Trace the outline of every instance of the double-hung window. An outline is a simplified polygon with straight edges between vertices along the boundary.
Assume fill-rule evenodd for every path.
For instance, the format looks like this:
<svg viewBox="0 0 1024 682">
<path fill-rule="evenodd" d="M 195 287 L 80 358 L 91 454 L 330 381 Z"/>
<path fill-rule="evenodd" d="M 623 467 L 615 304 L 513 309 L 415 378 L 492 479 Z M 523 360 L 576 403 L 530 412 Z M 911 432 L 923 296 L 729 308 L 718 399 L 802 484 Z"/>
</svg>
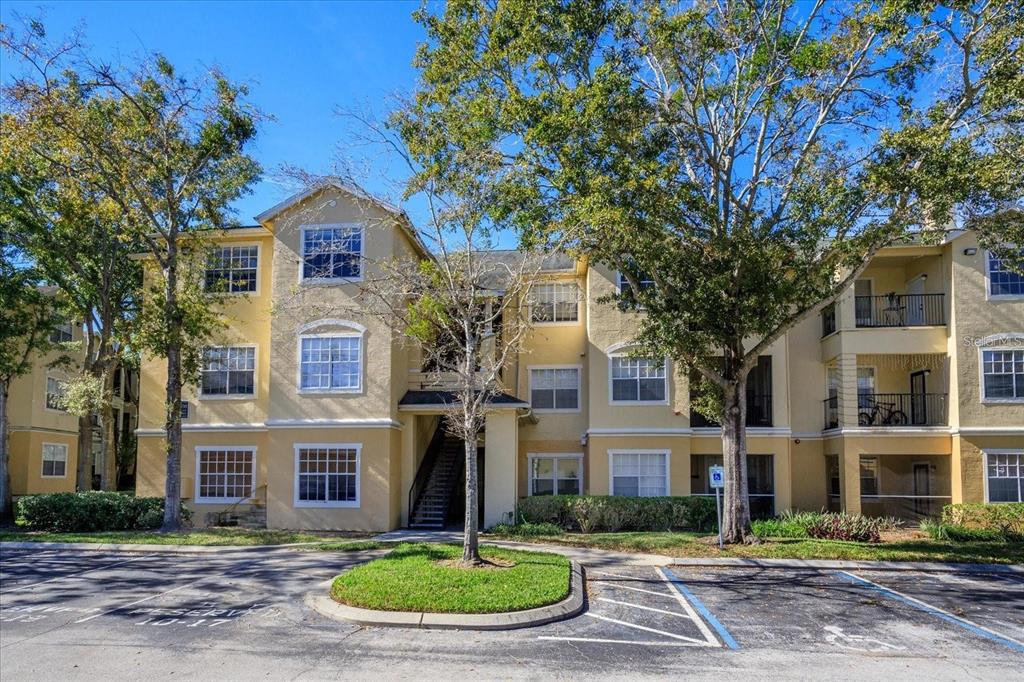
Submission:
<svg viewBox="0 0 1024 682">
<path fill-rule="evenodd" d="M 66 476 L 66 472 L 68 452 L 68 446 L 65 444 L 60 444 L 44 443 L 42 447 L 42 468 L 41 473 L 42 477 L 52 477 L 61 478 Z"/>
<path fill-rule="evenodd" d="M 358 226 L 331 225 L 303 227 L 302 232 L 302 279 L 307 280 L 359 280 L 362 275 L 363 238 L 363 228 Z"/>
<path fill-rule="evenodd" d="M 66 394 L 66 387 L 64 382 L 54 377 L 47 377 L 46 382 L 46 386 L 45 405 L 47 409 L 63 411 L 66 411 L 63 405 L 63 400 Z"/>
<path fill-rule="evenodd" d="M 252 497 L 255 489 L 255 448 L 239 448 L 199 447 L 196 452 L 196 502 L 232 502 Z"/>
<path fill-rule="evenodd" d="M 669 453 L 665 451 L 623 451 L 610 453 L 611 483 L 611 495 L 648 497 L 653 496 L 665 496 L 669 495 L 668 470 Z"/>
<path fill-rule="evenodd" d="M 582 494 L 582 454 L 569 454 L 567 455 L 531 455 L 529 459 L 529 494 L 534 496 L 539 495 L 575 495 Z"/>
<path fill-rule="evenodd" d="M 612 356 L 610 360 L 611 398 L 612 403 L 626 402 L 645 403 L 664 403 L 667 398 L 667 382 L 666 365 L 664 360 L 637 358 L 626 356 Z"/>
<path fill-rule="evenodd" d="M 207 291 L 230 293 L 248 293 L 257 291 L 258 255 L 258 246 L 240 246 L 218 247 L 211 253 L 205 273 L 205 287 Z"/>
<path fill-rule="evenodd" d="M 579 318 L 579 286 L 575 283 L 554 282 L 535 285 L 532 289 L 531 312 L 531 318 L 534 323 L 577 322 Z"/>
<path fill-rule="evenodd" d="M 255 392 L 255 347 L 207 347 L 203 349 L 201 376 L 201 395 L 205 397 L 226 396 L 252 396 Z"/>
<path fill-rule="evenodd" d="M 60 321 L 52 331 L 49 338 L 51 343 L 63 343 L 72 341 L 73 337 L 73 327 L 71 323 L 66 321 Z"/>
<path fill-rule="evenodd" d="M 985 453 L 988 498 L 987 502 L 1024 502 L 1024 451 L 1018 452 L 1011 452 L 1000 451 Z"/>
<path fill-rule="evenodd" d="M 1024 401 L 1024 349 L 1001 349 L 997 350 L 982 350 L 983 396 L 986 400 L 1006 401 L 1013 402 Z"/>
<path fill-rule="evenodd" d="M 531 405 L 534 410 L 565 411 L 577 411 L 580 406 L 580 371 L 578 367 L 558 367 L 554 368 L 530 368 L 530 387 Z"/>
<path fill-rule="evenodd" d="M 315 337 L 301 337 L 300 342 L 300 390 L 312 392 L 358 392 L 361 388 L 361 336 L 317 336 Z"/>
<path fill-rule="evenodd" d="M 296 459 L 295 506 L 352 507 L 359 505 L 359 457 L 361 446 L 357 444 L 314 444 L 314 445 L 295 445 Z"/>
<path fill-rule="evenodd" d="M 859 464 L 860 470 L 860 491 L 862 496 L 878 496 L 880 488 L 879 479 L 879 461 L 877 457 L 873 457 L 861 456 Z"/>
<path fill-rule="evenodd" d="M 1010 264 L 1001 259 L 994 254 L 989 253 L 987 265 L 990 297 L 1024 297 L 1024 274 L 1011 267 Z M 1024 248 L 1019 255 L 1024 259 Z"/>
</svg>

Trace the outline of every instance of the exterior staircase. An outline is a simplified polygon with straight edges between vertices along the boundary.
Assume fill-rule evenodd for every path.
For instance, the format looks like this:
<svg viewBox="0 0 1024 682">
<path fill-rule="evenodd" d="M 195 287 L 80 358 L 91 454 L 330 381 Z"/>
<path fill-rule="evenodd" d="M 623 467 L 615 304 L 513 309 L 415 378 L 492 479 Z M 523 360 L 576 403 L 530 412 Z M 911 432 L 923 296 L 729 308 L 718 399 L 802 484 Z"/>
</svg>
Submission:
<svg viewBox="0 0 1024 682">
<path fill-rule="evenodd" d="M 462 471 L 464 467 L 464 445 L 462 441 L 444 433 L 444 424 L 441 424 L 425 455 L 410 493 L 412 501 L 409 527 L 413 529 L 434 530 L 443 530 L 455 495 L 462 479 Z"/>
</svg>

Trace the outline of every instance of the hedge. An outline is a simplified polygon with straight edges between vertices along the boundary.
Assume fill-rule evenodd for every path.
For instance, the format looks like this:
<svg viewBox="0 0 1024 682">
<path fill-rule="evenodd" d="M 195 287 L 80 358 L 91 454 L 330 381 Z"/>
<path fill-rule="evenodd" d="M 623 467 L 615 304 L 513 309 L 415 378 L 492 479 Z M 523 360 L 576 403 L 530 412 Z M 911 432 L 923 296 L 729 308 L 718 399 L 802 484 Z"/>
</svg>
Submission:
<svg viewBox="0 0 1024 682">
<path fill-rule="evenodd" d="M 703 497 L 643 497 L 562 495 L 558 496 L 534 496 L 521 499 L 519 507 L 521 520 L 528 523 L 543 523 L 554 524 L 566 530 L 578 530 L 584 532 L 651 531 L 684 530 L 702 531 L 715 527 L 715 500 Z"/>
<path fill-rule="evenodd" d="M 997 535 L 1007 540 L 1024 540 L 1024 503 L 999 503 L 995 504 L 972 503 L 968 504 L 953 504 L 944 506 L 941 521 L 944 526 L 951 526 L 974 531 L 982 531 L 973 535 L 982 536 Z"/>
<path fill-rule="evenodd" d="M 137 497 L 115 492 L 90 491 L 78 493 L 58 493 L 23 496 L 18 501 L 17 510 L 19 519 L 28 529 L 55 532 L 83 532 L 129 530 L 144 530 L 158 528 L 163 522 L 164 497 Z M 188 512 L 183 507 L 181 511 L 183 520 L 188 521 Z"/>
</svg>

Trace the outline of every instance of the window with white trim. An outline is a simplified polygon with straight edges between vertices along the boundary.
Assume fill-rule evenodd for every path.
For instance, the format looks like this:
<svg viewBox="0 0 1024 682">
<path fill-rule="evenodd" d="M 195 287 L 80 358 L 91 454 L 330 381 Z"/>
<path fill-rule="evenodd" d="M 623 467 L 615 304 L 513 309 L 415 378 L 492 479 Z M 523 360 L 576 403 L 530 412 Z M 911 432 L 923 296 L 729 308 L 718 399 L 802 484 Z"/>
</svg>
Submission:
<svg viewBox="0 0 1024 682">
<path fill-rule="evenodd" d="M 300 389 L 306 391 L 324 391 L 355 392 L 361 389 L 361 336 L 326 336 L 302 337 L 300 341 Z"/>
<path fill-rule="evenodd" d="M 1019 297 L 1024 296 L 1024 274 L 1010 267 L 1006 262 L 990 252 L 988 256 L 988 262 L 989 296 L 994 297 Z M 1021 257 L 1024 258 L 1024 250 L 1021 250 Z"/>
<path fill-rule="evenodd" d="M 316 445 L 316 446 L 296 446 L 296 482 L 295 503 L 300 506 L 358 506 L 359 445 Z"/>
<path fill-rule="evenodd" d="M 985 399 L 1008 400 L 1024 400 L 1024 349 L 999 349 L 997 350 L 982 350 L 983 395 Z"/>
<path fill-rule="evenodd" d="M 645 497 L 658 496 L 665 496 L 669 494 L 668 477 L 668 452 L 647 453 L 643 452 L 615 452 L 611 454 L 612 495 Z"/>
<path fill-rule="evenodd" d="M 530 385 L 531 407 L 535 410 L 578 410 L 580 405 L 580 385 L 579 368 L 530 368 Z"/>
<path fill-rule="evenodd" d="M 199 448 L 197 454 L 196 502 L 223 501 L 236 501 L 252 497 L 255 489 L 255 451 L 251 448 L 244 449 L 234 448 Z"/>
<path fill-rule="evenodd" d="M 62 381 L 54 377 L 47 377 L 45 403 L 46 408 L 53 410 L 66 411 L 63 405 L 63 400 L 66 395 L 66 384 Z"/>
<path fill-rule="evenodd" d="M 214 396 L 252 396 L 255 392 L 255 347 L 204 347 L 202 354 L 201 383 L 201 395 L 205 397 Z"/>
<path fill-rule="evenodd" d="M 627 356 L 611 356 L 610 361 L 611 387 L 611 402 L 650 402 L 665 403 L 667 394 L 667 382 L 666 365 L 664 360 L 631 357 Z"/>
<path fill-rule="evenodd" d="M 569 455 L 531 455 L 529 461 L 529 492 L 530 496 L 551 495 L 577 495 L 582 494 L 582 454 L 571 454 Z"/>
<path fill-rule="evenodd" d="M 880 487 L 879 482 L 879 462 L 877 457 L 873 457 L 861 456 L 859 461 L 860 475 L 860 492 L 862 496 L 878 496 Z"/>
<path fill-rule="evenodd" d="M 302 278 L 331 280 L 358 279 L 362 276 L 363 230 L 361 226 L 323 226 L 321 227 L 307 227 L 302 229 L 302 257 L 303 263 Z"/>
<path fill-rule="evenodd" d="M 258 247 L 254 245 L 248 246 L 229 246 L 215 248 L 210 255 L 205 272 L 205 287 L 207 291 L 231 293 L 242 293 L 255 292 L 257 288 L 258 258 Z"/>
<path fill-rule="evenodd" d="M 58 444 L 44 443 L 42 447 L 42 468 L 41 473 L 42 477 L 65 477 L 66 473 L 68 453 L 68 446 L 65 444 Z"/>
<path fill-rule="evenodd" d="M 62 343 L 72 341 L 73 337 L 73 327 L 71 323 L 66 321 L 60 321 L 51 333 L 49 339 L 51 343 Z"/>
<path fill-rule="evenodd" d="M 988 502 L 1024 502 L 1024 452 L 1018 453 L 986 453 L 986 460 L 987 465 L 986 470 L 988 489 Z"/>
<path fill-rule="evenodd" d="M 536 323 L 559 322 L 575 322 L 579 320 L 579 286 L 575 283 L 553 282 L 534 285 L 531 294 L 531 320 Z"/>
</svg>

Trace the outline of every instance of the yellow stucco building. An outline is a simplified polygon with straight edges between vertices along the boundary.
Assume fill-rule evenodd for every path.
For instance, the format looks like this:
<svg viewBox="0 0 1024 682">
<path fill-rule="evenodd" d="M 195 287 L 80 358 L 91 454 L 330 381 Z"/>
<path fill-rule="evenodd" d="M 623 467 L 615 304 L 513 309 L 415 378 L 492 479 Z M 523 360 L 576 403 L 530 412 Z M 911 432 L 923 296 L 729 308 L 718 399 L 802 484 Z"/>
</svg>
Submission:
<svg viewBox="0 0 1024 682">
<path fill-rule="evenodd" d="M 443 399 L 414 354 L 359 305 L 358 285 L 382 260 L 426 255 L 403 212 L 339 182 L 297 195 L 256 217 L 260 225 L 221 232 L 208 276 L 240 296 L 223 309 L 229 328 L 205 353 L 201 383 L 184 394 L 182 492 L 200 524 L 244 519 L 276 528 L 383 530 L 409 525 L 435 527 L 457 514 L 461 451 L 437 430 Z M 1022 500 L 1024 485 L 1024 282 L 989 255 L 968 231 L 939 246 L 903 246 L 884 250 L 838 303 L 799 325 L 771 346 L 753 373 L 748 388 L 750 488 L 754 513 L 767 516 L 788 509 L 842 509 L 914 519 L 934 515 L 947 503 Z M 719 428 L 690 411 L 689 378 L 669 361 L 636 359 L 628 354 L 638 315 L 598 301 L 624 284 L 610 269 L 552 256 L 535 287 L 528 340 L 505 377 L 507 393 L 494 403 L 481 447 L 482 514 L 484 526 L 509 518 L 521 497 L 534 494 L 709 495 L 707 469 L 722 458 Z M 142 366 L 137 494 L 162 495 L 164 486 L 163 362 L 149 357 Z"/>
</svg>

